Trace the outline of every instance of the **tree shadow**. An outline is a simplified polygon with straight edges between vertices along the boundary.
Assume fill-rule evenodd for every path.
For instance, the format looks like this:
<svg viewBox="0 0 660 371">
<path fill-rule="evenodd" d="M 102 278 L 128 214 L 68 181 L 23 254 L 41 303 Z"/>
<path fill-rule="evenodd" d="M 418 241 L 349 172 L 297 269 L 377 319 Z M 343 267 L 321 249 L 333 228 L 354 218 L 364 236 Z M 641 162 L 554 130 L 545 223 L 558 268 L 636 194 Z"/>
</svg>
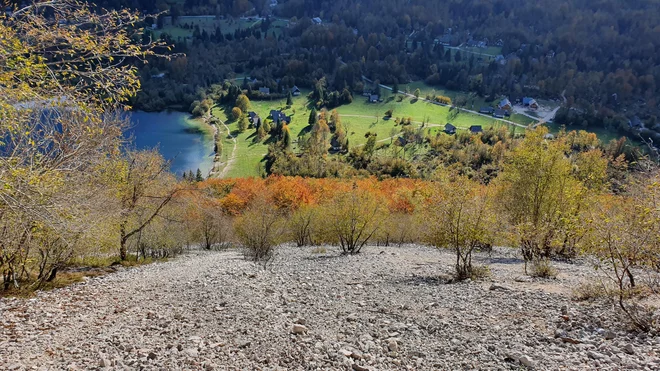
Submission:
<svg viewBox="0 0 660 371">
<path fill-rule="evenodd" d="M 312 128 L 312 126 L 310 125 L 305 126 L 307 127 L 302 128 L 298 134 L 297 133 L 297 137 L 301 137 L 311 132 Z"/>
<path fill-rule="evenodd" d="M 419 100 L 419 98 L 413 98 L 410 100 L 410 104 L 414 104 L 418 102 Z"/>
</svg>

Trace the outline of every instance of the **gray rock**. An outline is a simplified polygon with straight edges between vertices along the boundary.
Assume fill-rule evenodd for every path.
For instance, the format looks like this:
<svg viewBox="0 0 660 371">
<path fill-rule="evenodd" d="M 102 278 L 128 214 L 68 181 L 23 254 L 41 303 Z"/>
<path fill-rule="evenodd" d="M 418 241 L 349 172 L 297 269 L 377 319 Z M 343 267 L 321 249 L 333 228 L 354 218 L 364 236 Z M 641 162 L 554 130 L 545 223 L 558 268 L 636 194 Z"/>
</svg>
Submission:
<svg viewBox="0 0 660 371">
<path fill-rule="evenodd" d="M 307 333 L 308 329 L 304 325 L 298 324 L 294 324 L 292 328 L 292 333 L 295 334 L 299 335 Z"/>
<path fill-rule="evenodd" d="M 392 352 L 397 352 L 399 347 L 397 341 L 393 340 L 390 340 L 387 345 L 388 349 Z"/>
<path fill-rule="evenodd" d="M 633 345 L 629 343 L 623 347 L 623 349 L 626 353 L 631 354 L 631 355 L 635 353 L 635 349 Z"/>
<path fill-rule="evenodd" d="M 189 348 L 184 350 L 185 354 L 192 358 L 197 358 L 199 355 L 199 353 L 197 349 L 193 348 Z"/>
<path fill-rule="evenodd" d="M 528 356 L 524 355 L 520 357 L 519 356 L 518 360 L 521 364 L 525 366 L 530 368 L 534 366 L 534 361 Z"/>
<path fill-rule="evenodd" d="M 616 338 L 616 333 L 612 332 L 614 331 L 606 330 L 603 335 L 606 340 L 611 340 Z"/>
<path fill-rule="evenodd" d="M 113 366 L 112 365 L 111 361 L 106 358 L 101 358 L 99 362 L 99 367 L 104 368 L 109 367 Z"/>
</svg>

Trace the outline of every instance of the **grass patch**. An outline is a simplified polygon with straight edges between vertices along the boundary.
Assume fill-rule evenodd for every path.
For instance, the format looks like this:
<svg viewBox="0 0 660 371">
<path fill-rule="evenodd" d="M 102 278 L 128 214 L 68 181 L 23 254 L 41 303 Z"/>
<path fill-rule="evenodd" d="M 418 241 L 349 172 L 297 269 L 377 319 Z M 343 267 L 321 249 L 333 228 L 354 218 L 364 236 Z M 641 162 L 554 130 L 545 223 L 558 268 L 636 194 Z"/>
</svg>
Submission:
<svg viewBox="0 0 660 371">
<path fill-rule="evenodd" d="M 427 126 L 431 132 L 441 131 L 446 123 L 450 122 L 463 131 L 474 125 L 481 125 L 485 128 L 494 126 L 509 125 L 493 118 L 464 112 L 460 112 L 457 116 L 451 118 L 449 108 L 406 97 L 399 102 L 387 89 L 382 89 L 383 103 L 369 103 L 365 97 L 355 94 L 353 103 L 336 108 L 348 135 L 350 147 L 363 145 L 366 141 L 365 134 L 369 132 L 377 134 L 378 142 L 389 143 L 389 138 L 398 134 L 403 129 L 394 122 L 396 117 L 406 118 L 411 117 L 415 127 L 421 126 L 422 122 L 427 122 Z M 212 111 L 212 115 L 224 121 L 232 134 L 236 136 L 236 145 L 235 160 L 225 177 L 229 178 L 258 176 L 262 175 L 264 158 L 268 150 L 267 142 L 254 143 L 255 130 L 251 129 L 239 134 L 237 122 L 230 117 L 229 107 L 215 107 Z M 263 119 L 267 118 L 271 110 L 282 110 L 293 119 L 289 127 L 293 137 L 293 150 L 298 152 L 299 146 L 298 139 L 310 130 L 308 123 L 310 108 L 306 97 L 309 91 L 303 91 L 301 95 L 293 98 L 293 105 L 286 108 L 286 99 L 252 101 L 250 111 L 254 111 Z M 224 132 L 222 159 L 225 164 L 231 157 L 235 142 Z M 394 117 L 385 120 L 385 112 L 391 109 Z M 522 132 L 523 128 L 516 128 L 516 132 Z"/>
</svg>

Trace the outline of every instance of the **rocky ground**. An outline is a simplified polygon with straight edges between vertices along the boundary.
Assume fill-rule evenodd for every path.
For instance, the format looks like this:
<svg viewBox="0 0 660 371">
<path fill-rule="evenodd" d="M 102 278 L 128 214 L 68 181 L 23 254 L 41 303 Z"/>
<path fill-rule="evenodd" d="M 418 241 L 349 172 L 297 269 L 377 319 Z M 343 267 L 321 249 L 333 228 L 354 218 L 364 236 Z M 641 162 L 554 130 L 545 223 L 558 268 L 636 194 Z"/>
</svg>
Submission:
<svg viewBox="0 0 660 371">
<path fill-rule="evenodd" d="M 660 369 L 660 338 L 627 332 L 623 323 L 610 315 L 611 308 L 606 305 L 571 301 L 571 291 L 580 281 L 595 275 L 589 265 L 555 263 L 561 274 L 554 280 L 530 280 L 522 276 L 522 263 L 511 250 L 497 248 L 492 257 L 480 253 L 476 259 L 491 266 L 492 277 L 486 281 L 449 284 L 438 278 L 451 272 L 453 258 L 450 252 L 415 246 L 399 248 L 368 247 L 358 256 L 342 256 L 335 250 L 315 254 L 312 248 L 281 247 L 274 265 L 265 270 L 243 260 L 239 252 L 192 252 L 168 262 L 124 270 L 63 289 L 40 293 L 33 299 L 1 299 L 0 304 L 0 369 L 70 369 L 311 370 L 422 370 L 497 369 L 582 370 Z"/>
</svg>

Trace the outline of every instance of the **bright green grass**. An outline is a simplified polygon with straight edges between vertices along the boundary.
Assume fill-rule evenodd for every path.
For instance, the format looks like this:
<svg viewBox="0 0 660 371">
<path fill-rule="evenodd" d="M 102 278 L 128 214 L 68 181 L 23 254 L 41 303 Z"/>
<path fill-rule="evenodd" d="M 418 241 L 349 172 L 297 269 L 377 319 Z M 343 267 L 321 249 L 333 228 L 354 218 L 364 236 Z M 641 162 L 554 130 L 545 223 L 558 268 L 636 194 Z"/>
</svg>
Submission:
<svg viewBox="0 0 660 371">
<path fill-rule="evenodd" d="M 477 54 L 482 54 L 485 56 L 490 56 L 495 57 L 502 54 L 502 47 L 492 46 L 490 46 L 484 49 L 477 47 L 463 47 L 459 49 L 463 50 Z"/>
<path fill-rule="evenodd" d="M 337 108 L 348 136 L 351 148 L 362 145 L 366 142 L 365 133 L 376 133 L 379 142 L 388 143 L 389 138 L 398 134 L 403 127 L 395 125 L 395 117 L 412 117 L 414 127 L 419 127 L 423 121 L 427 122 L 432 133 L 441 130 L 447 122 L 449 108 L 407 98 L 399 102 L 387 91 L 383 89 L 384 103 L 368 103 L 366 97 L 356 95 L 352 104 Z M 255 131 L 250 129 L 243 133 L 238 133 L 237 123 L 228 119 L 227 114 L 223 108 L 217 107 L 212 110 L 213 115 L 226 122 L 237 141 L 236 159 L 225 177 L 241 177 L 258 176 L 262 173 L 264 157 L 267 153 L 268 143 L 254 143 L 253 138 Z M 266 119 L 271 111 L 280 109 L 293 118 L 289 127 L 294 140 L 293 151 L 299 150 L 297 140 L 309 130 L 308 123 L 310 109 L 306 98 L 308 91 L 303 91 L 300 97 L 294 97 L 294 104 L 290 108 L 285 107 L 286 100 L 252 101 L 250 110 L 259 114 L 262 119 Z M 461 113 L 450 122 L 464 131 L 472 125 L 481 125 L 485 128 L 506 124 L 488 117 L 465 113 Z M 224 136 L 222 158 L 225 163 L 231 155 L 234 143 L 226 134 L 223 127 L 220 128 Z M 394 109 L 394 118 L 387 120 L 383 117 L 387 109 Z M 521 133 L 523 128 L 516 128 Z"/>
</svg>

